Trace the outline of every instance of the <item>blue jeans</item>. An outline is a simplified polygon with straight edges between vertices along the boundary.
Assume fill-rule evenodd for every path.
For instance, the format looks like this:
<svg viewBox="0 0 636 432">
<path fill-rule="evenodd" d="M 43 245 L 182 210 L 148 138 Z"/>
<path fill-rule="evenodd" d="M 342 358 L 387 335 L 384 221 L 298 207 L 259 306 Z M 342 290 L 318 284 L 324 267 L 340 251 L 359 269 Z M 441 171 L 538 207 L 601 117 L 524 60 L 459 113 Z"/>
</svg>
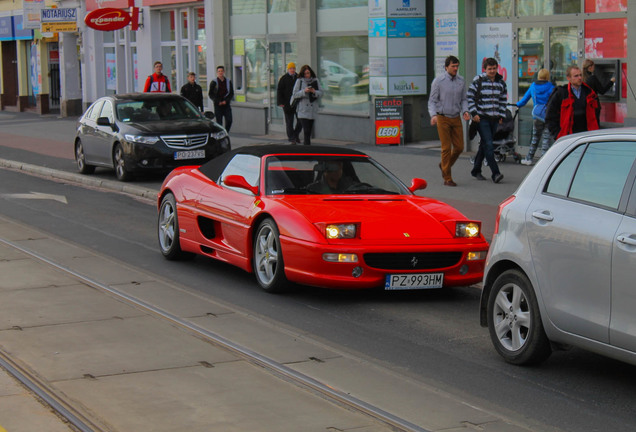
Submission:
<svg viewBox="0 0 636 432">
<path fill-rule="evenodd" d="M 215 121 L 223 126 L 224 126 L 225 130 L 229 133 L 233 121 L 232 116 L 232 110 L 230 105 L 215 105 Z"/>
<path fill-rule="evenodd" d="M 552 139 L 550 134 L 545 124 L 545 122 L 538 119 L 534 119 L 533 124 L 532 137 L 530 147 L 527 155 L 527 159 L 529 160 L 533 159 L 534 156 L 538 147 L 539 142 L 541 139 L 542 146 L 541 147 L 542 155 L 546 153 L 549 148 L 550 148 Z"/>
<path fill-rule="evenodd" d="M 486 159 L 492 173 L 492 178 L 501 173 L 500 172 L 494 157 L 493 137 L 497 129 L 499 123 L 499 119 L 481 119 L 478 124 L 478 130 L 480 137 L 480 143 L 478 151 L 475 157 L 474 164 L 471 174 L 474 176 L 481 173 L 481 169 L 484 158 Z"/>
</svg>

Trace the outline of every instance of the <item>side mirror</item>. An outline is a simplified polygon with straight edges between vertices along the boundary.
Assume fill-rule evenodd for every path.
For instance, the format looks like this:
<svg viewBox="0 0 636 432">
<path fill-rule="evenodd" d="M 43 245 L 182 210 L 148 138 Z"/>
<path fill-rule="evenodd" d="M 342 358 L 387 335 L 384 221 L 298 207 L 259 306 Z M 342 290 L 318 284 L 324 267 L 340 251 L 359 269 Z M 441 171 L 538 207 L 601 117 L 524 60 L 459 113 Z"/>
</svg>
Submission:
<svg viewBox="0 0 636 432">
<path fill-rule="evenodd" d="M 410 186 L 409 189 L 412 193 L 418 190 L 422 190 L 426 188 L 427 184 L 426 180 L 419 178 L 413 178 Z"/>
<path fill-rule="evenodd" d="M 215 118 L 215 114 L 213 112 L 209 111 L 205 111 L 203 114 L 205 117 L 211 120 L 213 120 Z"/>
<path fill-rule="evenodd" d="M 96 122 L 98 126 L 111 126 L 110 119 L 109 121 L 108 117 L 99 117 Z"/>
<path fill-rule="evenodd" d="M 241 188 L 249 191 L 256 196 L 258 193 L 258 186 L 252 186 L 247 182 L 243 176 L 235 175 L 228 175 L 221 180 L 225 186 Z"/>
</svg>

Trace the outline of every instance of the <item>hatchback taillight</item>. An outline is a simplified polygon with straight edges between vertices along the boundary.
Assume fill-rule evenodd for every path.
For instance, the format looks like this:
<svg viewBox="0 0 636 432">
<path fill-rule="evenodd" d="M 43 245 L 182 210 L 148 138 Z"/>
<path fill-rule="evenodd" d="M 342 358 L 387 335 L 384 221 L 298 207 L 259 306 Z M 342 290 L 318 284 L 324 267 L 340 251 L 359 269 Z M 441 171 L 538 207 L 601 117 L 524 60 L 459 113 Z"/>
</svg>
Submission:
<svg viewBox="0 0 636 432">
<path fill-rule="evenodd" d="M 516 196 L 512 195 L 499 204 L 495 224 L 494 235 L 498 234 L 501 214 L 505 206 L 509 204 L 513 201 L 514 201 L 515 197 Z"/>
</svg>

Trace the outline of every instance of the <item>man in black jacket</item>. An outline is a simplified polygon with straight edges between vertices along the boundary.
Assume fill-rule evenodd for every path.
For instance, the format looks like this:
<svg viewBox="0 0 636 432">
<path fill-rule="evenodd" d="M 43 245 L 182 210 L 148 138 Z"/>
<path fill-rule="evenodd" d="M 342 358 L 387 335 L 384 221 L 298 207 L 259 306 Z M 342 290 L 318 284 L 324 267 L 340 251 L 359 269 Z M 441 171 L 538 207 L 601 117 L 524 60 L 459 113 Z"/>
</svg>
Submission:
<svg viewBox="0 0 636 432">
<path fill-rule="evenodd" d="M 225 129 L 229 134 L 232 123 L 232 112 L 230 104 L 234 95 L 234 91 L 232 81 L 228 78 L 225 77 L 225 70 L 224 66 L 217 66 L 217 78 L 210 83 L 209 96 L 213 101 L 215 109 L 214 108 L 215 119 L 219 124 L 223 123 Z"/>
<path fill-rule="evenodd" d="M 296 111 L 291 107 L 290 102 L 293 91 L 294 85 L 298 77 L 296 70 L 295 63 L 291 62 L 287 64 L 287 72 L 279 79 L 277 90 L 277 105 L 283 108 L 285 119 L 287 137 L 291 144 L 300 143 L 299 135 L 302 128 L 302 126 L 296 115 Z M 294 128 L 294 119 L 296 123 Z"/>
<path fill-rule="evenodd" d="M 181 95 L 189 100 L 202 112 L 204 109 L 203 105 L 203 101 L 202 88 L 196 82 L 196 74 L 193 72 L 189 72 L 187 78 L 188 82 L 181 87 L 180 92 Z"/>
</svg>

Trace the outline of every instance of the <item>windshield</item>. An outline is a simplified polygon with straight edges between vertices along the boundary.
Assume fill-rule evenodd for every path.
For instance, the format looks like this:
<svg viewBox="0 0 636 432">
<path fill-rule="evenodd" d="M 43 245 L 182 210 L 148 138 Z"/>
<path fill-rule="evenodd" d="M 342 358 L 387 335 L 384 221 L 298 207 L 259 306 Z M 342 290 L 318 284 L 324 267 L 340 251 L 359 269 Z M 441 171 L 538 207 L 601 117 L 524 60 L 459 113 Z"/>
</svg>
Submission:
<svg viewBox="0 0 636 432">
<path fill-rule="evenodd" d="M 267 159 L 265 175 L 265 189 L 267 195 L 312 194 L 411 194 L 401 182 L 382 167 L 369 158 L 356 156 L 335 156 L 297 155 L 295 156 L 272 156 Z"/>
<path fill-rule="evenodd" d="M 117 103 L 116 111 L 118 119 L 124 122 L 134 122 L 139 123 L 164 120 L 174 120 L 197 119 L 202 117 L 198 109 L 191 103 L 185 99 L 173 98 L 168 98 L 164 99 L 157 99 L 142 101 L 122 101 Z"/>
</svg>

